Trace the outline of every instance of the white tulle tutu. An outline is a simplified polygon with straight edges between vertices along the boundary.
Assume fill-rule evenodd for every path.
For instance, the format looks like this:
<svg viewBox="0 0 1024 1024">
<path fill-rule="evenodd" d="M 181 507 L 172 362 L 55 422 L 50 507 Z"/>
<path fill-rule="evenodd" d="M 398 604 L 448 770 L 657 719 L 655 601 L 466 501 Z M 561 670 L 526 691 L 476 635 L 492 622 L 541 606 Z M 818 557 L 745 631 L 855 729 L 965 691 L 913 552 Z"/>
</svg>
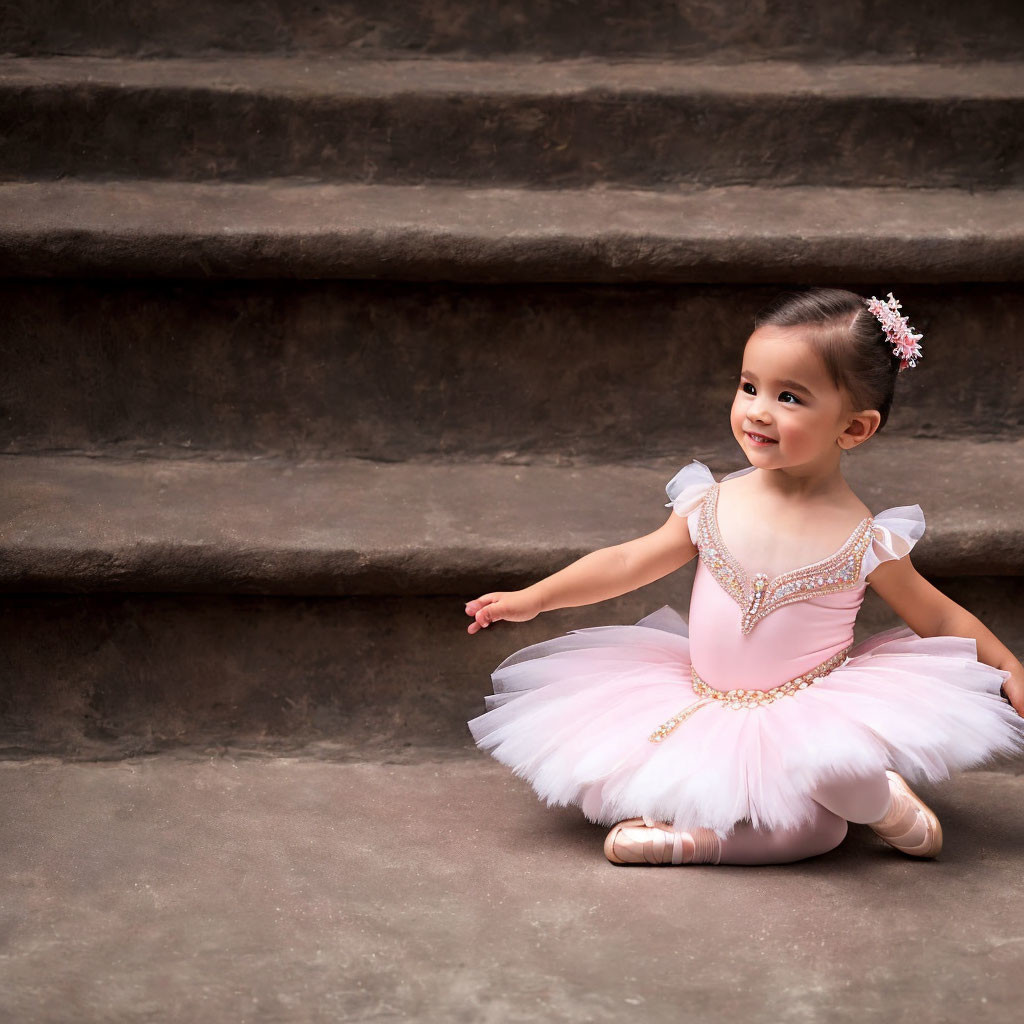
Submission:
<svg viewBox="0 0 1024 1024">
<path fill-rule="evenodd" d="M 1008 674 L 978 661 L 975 640 L 949 636 L 921 637 L 905 626 L 879 633 L 854 646 L 843 664 L 805 690 L 758 708 L 735 710 L 719 705 L 703 706 L 659 743 L 649 742 L 652 730 L 700 698 L 693 690 L 687 622 L 667 605 L 635 624 L 584 628 L 520 650 L 502 662 L 492 675 L 494 694 L 485 697 L 486 712 L 468 722 L 475 743 L 529 782 L 548 806 L 578 805 L 589 820 L 606 826 L 641 814 L 672 823 L 676 829 L 711 828 L 724 837 L 742 819 L 764 829 L 793 828 L 811 819 L 814 787 L 838 776 L 872 774 L 891 767 L 912 781 L 936 781 L 999 756 L 1024 752 L 1024 723 L 998 691 Z"/>
</svg>

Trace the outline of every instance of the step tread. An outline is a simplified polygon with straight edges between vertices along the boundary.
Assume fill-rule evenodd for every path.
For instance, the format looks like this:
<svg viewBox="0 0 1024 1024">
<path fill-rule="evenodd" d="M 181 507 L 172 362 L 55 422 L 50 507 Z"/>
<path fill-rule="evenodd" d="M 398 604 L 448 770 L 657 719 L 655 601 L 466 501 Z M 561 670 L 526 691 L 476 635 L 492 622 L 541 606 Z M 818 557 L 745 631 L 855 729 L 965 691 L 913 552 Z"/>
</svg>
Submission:
<svg viewBox="0 0 1024 1024">
<path fill-rule="evenodd" d="M 898 280 L 904 282 L 1017 281 L 1024 273 L 1024 190 L 967 191 L 958 189 L 906 190 L 897 188 L 751 187 L 636 189 L 591 188 L 578 190 L 306 183 L 281 179 L 241 184 L 188 183 L 145 180 L 110 182 L 71 181 L 0 184 L 0 273 L 15 276 L 103 274 L 138 276 L 385 278 L 420 280 L 805 282 L 810 272 L 819 280 Z"/>
<path fill-rule="evenodd" d="M 554 571 L 585 552 L 652 531 L 664 522 L 665 482 L 692 457 L 708 463 L 717 477 L 744 465 L 733 445 L 718 452 L 704 448 L 650 466 L 463 463 L 380 463 L 357 459 L 323 462 L 120 459 L 62 455 L 5 457 L 0 465 L 0 588 L 9 591 L 179 591 L 287 594 L 465 594 L 486 582 L 489 587 L 520 585 Z M 852 457 L 845 468 L 852 487 L 872 510 L 918 503 L 929 524 L 914 563 L 932 575 L 1024 574 L 1024 532 L 1018 511 L 1024 501 L 1024 441 L 892 439 Z"/>
<path fill-rule="evenodd" d="M 437 57 L 375 59 L 366 57 L 234 55 L 230 56 L 133 59 L 120 57 L 59 56 L 0 58 L 0 88 L 14 89 L 79 86 L 184 90 L 191 92 L 246 90 L 262 94 L 376 97 L 412 94 L 562 96 L 593 93 L 694 93 L 698 94 L 893 98 L 903 100 L 963 99 L 972 100 L 1024 98 L 1024 62 L 976 61 L 953 64 L 936 62 L 806 62 L 775 60 L 728 62 L 699 60 L 578 58 L 555 60 L 515 57 L 463 60 Z"/>
</svg>

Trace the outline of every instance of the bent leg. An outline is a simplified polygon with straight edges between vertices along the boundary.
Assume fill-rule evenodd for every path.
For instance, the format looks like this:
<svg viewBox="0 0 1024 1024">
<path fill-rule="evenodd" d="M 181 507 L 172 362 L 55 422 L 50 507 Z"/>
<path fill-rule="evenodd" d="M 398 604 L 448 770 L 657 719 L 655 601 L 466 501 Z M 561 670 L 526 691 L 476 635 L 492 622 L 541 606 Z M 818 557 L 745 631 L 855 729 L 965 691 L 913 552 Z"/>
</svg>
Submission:
<svg viewBox="0 0 1024 1024">
<path fill-rule="evenodd" d="M 929 858 L 937 856 L 942 848 L 942 829 L 938 817 L 896 772 L 878 775 L 840 778 L 816 789 L 812 795 L 820 803 L 851 821 L 867 824 L 875 833 L 892 846 L 908 855 Z"/>
<path fill-rule="evenodd" d="M 822 806 L 816 805 L 815 815 L 811 822 L 798 828 L 789 830 L 757 830 L 749 821 L 738 824 L 730 835 L 721 840 L 720 864 L 761 865 L 793 862 L 828 852 L 838 846 L 847 834 L 847 820 Z"/>
<path fill-rule="evenodd" d="M 888 778 L 882 770 L 875 775 L 841 776 L 816 788 L 812 795 L 817 802 L 838 816 L 856 823 L 873 823 L 883 818 L 890 806 L 891 794 Z"/>
</svg>

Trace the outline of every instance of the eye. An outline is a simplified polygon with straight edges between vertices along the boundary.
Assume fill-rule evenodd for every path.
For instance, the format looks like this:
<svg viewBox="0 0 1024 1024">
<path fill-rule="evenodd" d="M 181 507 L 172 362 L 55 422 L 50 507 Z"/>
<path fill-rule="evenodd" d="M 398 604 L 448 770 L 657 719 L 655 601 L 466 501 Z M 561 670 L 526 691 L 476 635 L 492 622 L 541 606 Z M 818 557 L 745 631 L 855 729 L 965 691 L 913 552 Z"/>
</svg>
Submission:
<svg viewBox="0 0 1024 1024">
<path fill-rule="evenodd" d="M 740 386 L 746 394 L 751 394 L 756 393 L 756 390 L 751 382 L 743 381 Z M 791 392 L 785 391 L 780 394 L 780 399 L 784 398 L 784 396 L 788 396 L 793 399 L 796 404 L 801 404 L 800 399 L 794 394 Z M 789 402 L 783 402 L 783 404 L 794 404 Z M 747 387 L 751 389 L 750 391 L 746 391 Z"/>
</svg>

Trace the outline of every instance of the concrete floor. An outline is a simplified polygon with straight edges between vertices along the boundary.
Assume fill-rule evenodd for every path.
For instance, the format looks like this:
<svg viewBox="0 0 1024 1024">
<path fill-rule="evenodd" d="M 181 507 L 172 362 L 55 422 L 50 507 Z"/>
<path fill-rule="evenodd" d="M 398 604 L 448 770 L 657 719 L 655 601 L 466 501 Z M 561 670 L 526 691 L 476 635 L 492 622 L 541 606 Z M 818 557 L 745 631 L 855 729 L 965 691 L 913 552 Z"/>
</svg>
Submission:
<svg viewBox="0 0 1024 1024">
<path fill-rule="evenodd" d="M 523 782 L 484 755 L 418 764 L 332 763 L 309 758 L 213 757 L 190 753 L 116 762 L 66 763 L 48 759 L 0 762 L 0 872 L 0 1020 L 15 1022 L 301 1022 L 378 1021 L 511 1022 L 553 1021 L 990 1022 L 1019 1021 L 1024 987 L 1024 778 L 1009 772 L 970 772 L 924 794 L 943 820 L 947 847 L 935 863 L 907 859 L 857 825 L 837 851 L 799 864 L 770 867 L 617 867 L 602 855 L 603 828 L 589 824 L 574 808 L 546 808 Z"/>
</svg>

